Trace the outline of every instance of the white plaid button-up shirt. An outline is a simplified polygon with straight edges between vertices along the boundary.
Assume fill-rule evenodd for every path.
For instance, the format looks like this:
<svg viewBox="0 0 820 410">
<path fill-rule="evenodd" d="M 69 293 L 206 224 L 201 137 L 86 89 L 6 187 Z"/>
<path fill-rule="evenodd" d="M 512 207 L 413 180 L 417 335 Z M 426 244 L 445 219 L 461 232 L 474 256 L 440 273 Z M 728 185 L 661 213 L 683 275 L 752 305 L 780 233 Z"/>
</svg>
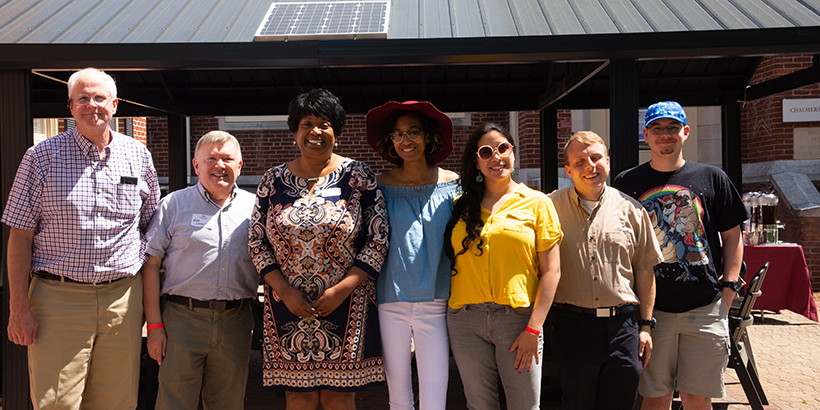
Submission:
<svg viewBox="0 0 820 410">
<path fill-rule="evenodd" d="M 41 270 L 82 282 L 92 283 L 116 279 L 137 273 L 145 259 L 146 240 L 144 234 L 159 201 L 159 190 L 157 176 L 150 153 L 142 144 L 127 136 L 112 131 L 112 141 L 105 147 L 102 159 L 96 146 L 74 129 L 44 141 L 28 149 L 18 169 L 2 219 L 9 226 L 35 232 L 32 249 L 32 270 Z"/>
</svg>

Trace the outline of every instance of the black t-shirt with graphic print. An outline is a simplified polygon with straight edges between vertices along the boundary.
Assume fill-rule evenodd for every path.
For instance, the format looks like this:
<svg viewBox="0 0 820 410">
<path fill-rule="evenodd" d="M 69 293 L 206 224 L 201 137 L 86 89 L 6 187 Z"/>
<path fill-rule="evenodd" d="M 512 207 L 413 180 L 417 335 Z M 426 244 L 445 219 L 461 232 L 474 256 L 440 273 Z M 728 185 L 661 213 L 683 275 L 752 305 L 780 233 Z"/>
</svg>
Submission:
<svg viewBox="0 0 820 410">
<path fill-rule="evenodd" d="M 681 169 L 671 172 L 660 172 L 653 169 L 648 162 L 621 173 L 615 178 L 612 185 L 640 202 L 649 214 L 665 260 L 654 267 L 657 287 L 655 308 L 662 311 L 676 313 L 683 312 L 712 303 L 721 297 L 720 281 L 722 260 L 722 250 L 720 244 L 720 232 L 736 227 L 748 218 L 747 211 L 738 192 L 724 172 L 713 166 L 687 161 Z"/>
</svg>

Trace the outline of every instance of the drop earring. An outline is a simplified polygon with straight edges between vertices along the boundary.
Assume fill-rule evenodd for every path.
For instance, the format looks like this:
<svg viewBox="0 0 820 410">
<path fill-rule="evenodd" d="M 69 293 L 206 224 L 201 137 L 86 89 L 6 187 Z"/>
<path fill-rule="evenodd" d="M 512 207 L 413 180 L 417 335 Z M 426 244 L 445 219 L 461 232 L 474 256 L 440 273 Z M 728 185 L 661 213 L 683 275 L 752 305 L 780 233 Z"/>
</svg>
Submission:
<svg viewBox="0 0 820 410">
<path fill-rule="evenodd" d="M 482 182 L 484 179 L 483 175 L 480 173 L 475 177 L 476 182 Z"/>
</svg>

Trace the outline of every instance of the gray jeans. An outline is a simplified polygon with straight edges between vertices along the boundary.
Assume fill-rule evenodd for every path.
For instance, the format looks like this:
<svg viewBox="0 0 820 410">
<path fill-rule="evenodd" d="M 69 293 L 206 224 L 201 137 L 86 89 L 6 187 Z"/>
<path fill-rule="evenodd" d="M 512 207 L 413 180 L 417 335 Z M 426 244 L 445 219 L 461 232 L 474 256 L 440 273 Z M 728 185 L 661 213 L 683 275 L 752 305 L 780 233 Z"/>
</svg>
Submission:
<svg viewBox="0 0 820 410">
<path fill-rule="evenodd" d="M 530 371 L 520 372 L 513 367 L 517 351 L 509 351 L 510 347 L 526 326 L 532 311 L 531 307 L 514 309 L 508 306 L 491 303 L 465 305 L 459 309 L 448 308 L 447 321 L 451 348 L 463 383 L 468 409 L 473 410 L 494 410 L 500 408 L 497 383 L 499 376 L 503 385 L 509 410 L 539 409 L 541 380 L 543 339 L 539 335 L 539 365 L 533 363 Z"/>
</svg>

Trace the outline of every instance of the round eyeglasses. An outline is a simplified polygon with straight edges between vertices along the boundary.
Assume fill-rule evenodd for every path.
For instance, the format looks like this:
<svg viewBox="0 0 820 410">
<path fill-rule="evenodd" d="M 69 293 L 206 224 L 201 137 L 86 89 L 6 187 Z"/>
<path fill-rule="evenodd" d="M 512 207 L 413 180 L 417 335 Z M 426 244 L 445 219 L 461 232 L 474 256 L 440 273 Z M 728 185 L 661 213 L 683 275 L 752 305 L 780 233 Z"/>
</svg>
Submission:
<svg viewBox="0 0 820 410">
<path fill-rule="evenodd" d="M 78 106 L 85 106 L 89 104 L 93 101 L 97 106 L 106 106 L 112 99 L 109 95 L 101 94 L 97 94 L 93 96 L 89 96 L 84 94 L 80 94 L 73 98 L 69 99 L 69 104 L 74 104 Z"/>
<path fill-rule="evenodd" d="M 419 129 L 414 128 L 406 132 L 396 131 L 389 134 L 391 140 L 395 143 L 400 143 L 403 139 L 405 135 L 412 141 L 418 140 L 421 135 L 423 131 Z"/>
<path fill-rule="evenodd" d="M 477 154 L 478 157 L 483 160 L 490 160 L 496 152 L 500 157 L 505 158 L 510 156 L 513 151 L 513 147 L 510 143 L 506 142 L 501 142 L 498 146 L 494 148 L 488 145 L 484 145 L 478 149 Z"/>
</svg>

